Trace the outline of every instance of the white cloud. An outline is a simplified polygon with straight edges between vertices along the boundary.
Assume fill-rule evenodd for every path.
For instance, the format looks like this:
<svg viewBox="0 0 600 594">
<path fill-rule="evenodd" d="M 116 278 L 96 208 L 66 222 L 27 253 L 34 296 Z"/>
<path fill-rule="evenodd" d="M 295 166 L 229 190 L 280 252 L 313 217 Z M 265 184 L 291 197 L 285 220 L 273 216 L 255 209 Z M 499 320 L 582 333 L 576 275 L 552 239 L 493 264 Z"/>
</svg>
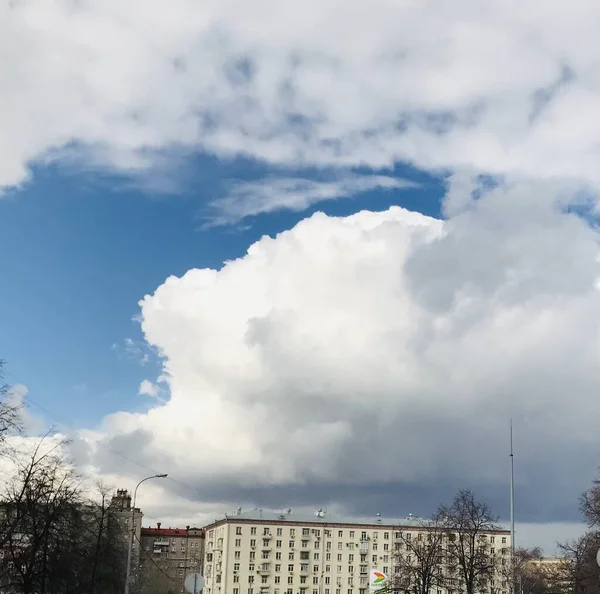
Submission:
<svg viewBox="0 0 600 594">
<path fill-rule="evenodd" d="M 0 57 L 3 73 L 0 106 L 0 185 L 18 184 L 27 178 L 28 167 L 33 161 L 59 158 L 92 166 L 108 166 L 129 173 L 167 167 L 172 153 L 185 154 L 198 148 L 222 155 L 249 155 L 271 163 L 385 167 L 397 161 L 408 161 L 422 168 L 468 169 L 515 176 L 574 178 L 598 187 L 600 51 L 596 42 L 600 5 L 592 0 L 573 0 L 567 12 L 559 1 L 473 0 L 392 3 L 387 0 L 329 0 L 283 3 L 272 0 L 208 0 L 202 3 L 174 0 L 166 11 L 156 0 L 58 2 L 5 2 L 0 9 Z"/>
<path fill-rule="evenodd" d="M 158 397 L 160 390 L 159 386 L 146 379 L 141 382 L 139 387 L 138 394 L 141 395 L 148 396 L 154 398 Z"/>
<path fill-rule="evenodd" d="M 313 204 L 327 200 L 331 200 L 380 189 L 402 189 L 412 187 L 419 187 L 416 183 L 394 177 L 375 175 L 345 175 L 331 180 L 319 181 L 298 177 L 269 177 L 255 181 L 233 183 L 226 197 L 214 201 L 211 205 L 213 211 L 207 224 L 211 226 L 238 222 L 249 216 L 281 210 L 303 211 Z"/>
<path fill-rule="evenodd" d="M 171 277 L 141 303 L 141 322 L 147 341 L 164 355 L 164 377 L 170 392 L 169 401 L 143 414 L 117 413 L 104 420 L 105 443 L 157 471 L 166 470 L 188 484 L 199 484 L 205 496 L 230 500 L 266 486 L 285 499 L 285 486 L 306 487 L 331 499 L 340 485 L 396 484 L 408 488 L 446 485 L 442 500 L 451 496 L 451 484 L 497 494 L 506 490 L 508 419 L 515 419 L 519 498 L 523 519 L 548 519 L 570 521 L 576 514 L 576 495 L 587 486 L 596 469 L 596 420 L 599 414 L 600 296 L 598 289 L 598 233 L 578 218 L 560 210 L 562 192 L 547 186 L 520 185 L 489 190 L 446 223 L 398 208 L 379 213 L 362 212 L 345 219 L 318 214 L 274 238 L 263 237 L 240 258 L 216 270 L 190 270 L 181 278 Z M 100 472 L 113 471 L 117 462 L 105 452 L 91 461 Z"/>
</svg>

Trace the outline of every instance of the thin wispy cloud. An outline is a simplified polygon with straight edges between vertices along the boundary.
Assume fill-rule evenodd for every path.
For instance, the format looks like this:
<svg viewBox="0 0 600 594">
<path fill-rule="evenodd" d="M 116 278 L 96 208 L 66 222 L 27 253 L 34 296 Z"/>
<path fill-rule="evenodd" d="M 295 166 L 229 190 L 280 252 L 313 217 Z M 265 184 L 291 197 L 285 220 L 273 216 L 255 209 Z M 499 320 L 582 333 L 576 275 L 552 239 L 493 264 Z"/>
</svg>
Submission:
<svg viewBox="0 0 600 594">
<path fill-rule="evenodd" d="M 209 205 L 206 226 L 216 226 L 237 223 L 246 218 L 260 214 L 283 210 L 302 211 L 315 204 L 325 201 L 352 197 L 359 194 L 375 190 L 397 190 L 418 187 L 418 184 L 409 180 L 380 175 L 345 175 L 322 181 L 299 177 L 279 177 L 271 176 L 255 181 L 232 183 L 227 195 L 214 201 Z"/>
</svg>

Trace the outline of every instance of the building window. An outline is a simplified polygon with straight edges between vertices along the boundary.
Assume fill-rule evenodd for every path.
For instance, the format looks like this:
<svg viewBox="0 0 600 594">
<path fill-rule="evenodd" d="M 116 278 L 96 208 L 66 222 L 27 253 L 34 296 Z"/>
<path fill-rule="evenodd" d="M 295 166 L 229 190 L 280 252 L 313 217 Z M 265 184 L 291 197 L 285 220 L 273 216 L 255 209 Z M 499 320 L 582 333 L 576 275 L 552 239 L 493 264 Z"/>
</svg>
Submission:
<svg viewBox="0 0 600 594">
<path fill-rule="evenodd" d="M 287 584 L 293 584 L 293 576 L 288 576 L 287 582 L 289 583 Z"/>
<path fill-rule="evenodd" d="M 235 541 L 235 545 L 236 547 L 240 547 L 241 545 L 241 539 L 236 539 Z"/>
<path fill-rule="evenodd" d="M 306 535 L 305 536 L 310 534 L 310 530 L 307 528 L 303 528 L 302 531 L 302 535 Z"/>
<path fill-rule="evenodd" d="M 250 530 L 251 535 L 255 535 L 257 530 L 256 527 L 251 527 L 251 532 Z"/>
<path fill-rule="evenodd" d="M 295 541 L 294 540 L 290 540 L 288 545 L 290 549 L 291 548 L 294 548 L 295 544 Z"/>
<path fill-rule="evenodd" d="M 343 537 L 343 532 L 344 531 L 340 530 L 338 532 L 338 537 L 341 538 Z"/>
<path fill-rule="evenodd" d="M 282 536 L 283 531 L 282 528 L 277 528 L 277 533 L 276 531 L 277 536 Z"/>
<path fill-rule="evenodd" d="M 240 526 L 236 527 L 236 533 L 237 535 L 241 535 L 242 533 L 242 528 L 243 527 Z"/>
<path fill-rule="evenodd" d="M 294 570 L 294 566 L 293 564 L 289 564 L 288 566 L 288 570 L 289 572 L 293 572 Z"/>
<path fill-rule="evenodd" d="M 384 540 L 389 540 L 389 532 L 384 532 Z"/>
<path fill-rule="evenodd" d="M 276 542 L 276 546 L 277 548 L 281 548 L 282 544 L 282 541 L 281 540 L 277 540 Z"/>
</svg>

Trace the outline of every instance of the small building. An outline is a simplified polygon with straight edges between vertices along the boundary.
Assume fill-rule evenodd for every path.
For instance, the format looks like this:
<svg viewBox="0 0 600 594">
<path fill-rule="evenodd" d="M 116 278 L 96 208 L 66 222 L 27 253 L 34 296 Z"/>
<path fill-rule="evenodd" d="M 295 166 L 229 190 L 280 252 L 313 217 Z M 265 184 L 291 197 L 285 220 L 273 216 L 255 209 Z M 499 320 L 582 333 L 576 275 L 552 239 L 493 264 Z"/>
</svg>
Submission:
<svg viewBox="0 0 600 594">
<path fill-rule="evenodd" d="M 184 591 L 184 581 L 189 574 L 202 573 L 202 568 L 204 552 L 204 530 L 200 528 L 187 526 L 183 528 L 162 528 L 161 523 L 157 523 L 156 527 L 141 528 L 141 534 L 142 552 L 140 558 L 140 587 L 142 592 L 152 592 L 150 585 L 158 583 L 163 584 L 161 591 L 179 594 Z"/>
</svg>

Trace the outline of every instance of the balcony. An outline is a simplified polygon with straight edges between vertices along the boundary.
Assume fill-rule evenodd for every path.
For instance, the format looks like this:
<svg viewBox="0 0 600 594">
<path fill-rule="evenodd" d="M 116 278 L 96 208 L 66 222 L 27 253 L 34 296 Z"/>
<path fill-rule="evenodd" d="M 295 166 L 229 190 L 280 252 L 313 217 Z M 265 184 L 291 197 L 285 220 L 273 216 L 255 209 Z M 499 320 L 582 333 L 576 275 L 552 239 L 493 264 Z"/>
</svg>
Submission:
<svg viewBox="0 0 600 594">
<path fill-rule="evenodd" d="M 267 574 L 271 572 L 270 564 L 263 564 L 258 568 L 257 572 L 260 574 Z"/>
<path fill-rule="evenodd" d="M 170 544 L 170 540 L 166 539 L 159 540 L 158 539 L 153 542 L 154 547 L 162 547 L 166 546 L 167 548 Z"/>
</svg>

